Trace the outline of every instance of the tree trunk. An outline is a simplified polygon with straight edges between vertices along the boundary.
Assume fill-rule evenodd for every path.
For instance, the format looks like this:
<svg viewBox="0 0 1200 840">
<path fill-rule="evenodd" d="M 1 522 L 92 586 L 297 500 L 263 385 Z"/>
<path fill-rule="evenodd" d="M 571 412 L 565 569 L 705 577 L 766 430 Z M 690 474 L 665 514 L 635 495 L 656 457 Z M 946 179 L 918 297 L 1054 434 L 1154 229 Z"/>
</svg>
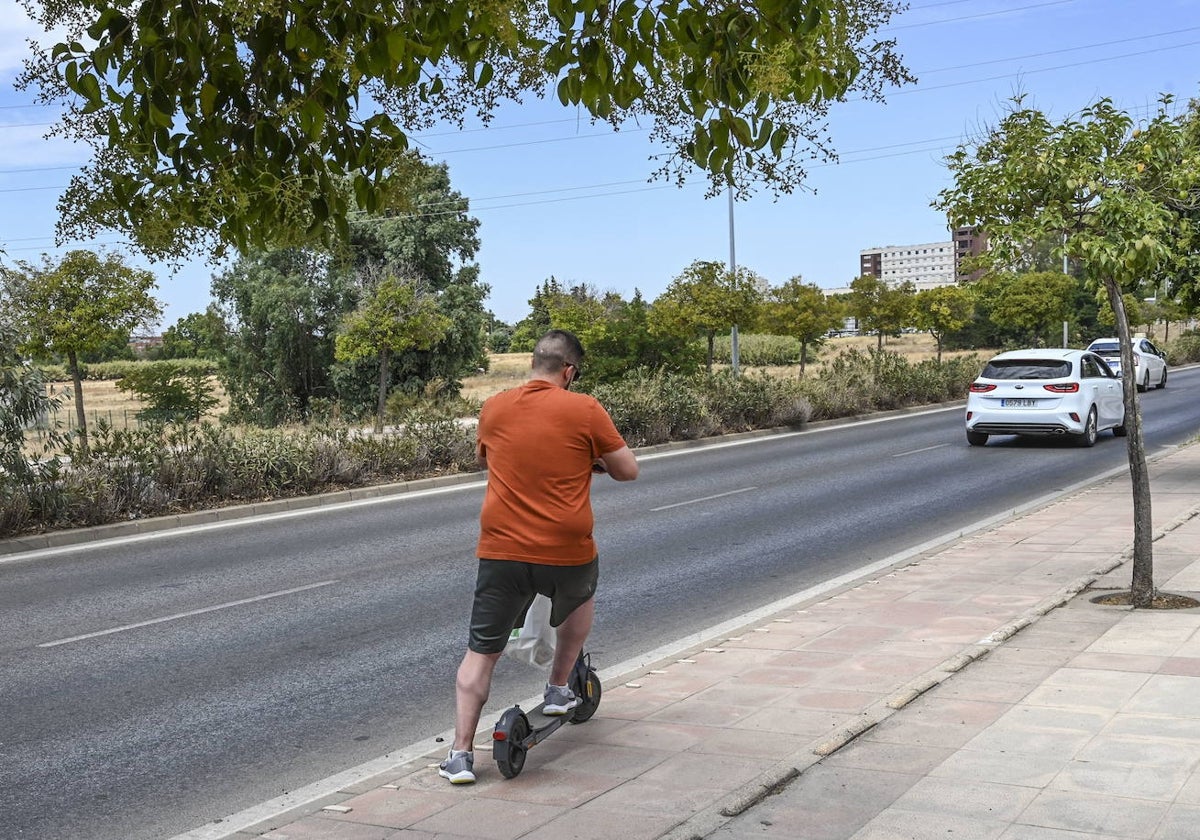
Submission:
<svg viewBox="0 0 1200 840">
<path fill-rule="evenodd" d="M 80 453 L 86 458 L 89 452 L 88 445 L 88 435 L 82 387 L 82 375 L 75 350 L 68 350 L 68 361 L 73 383 L 75 408 L 80 444 Z"/>
<path fill-rule="evenodd" d="M 877 349 L 881 354 L 883 345 L 883 330 L 882 328 L 877 331 L 878 340 L 877 338 Z"/>
<path fill-rule="evenodd" d="M 1106 279 L 1104 285 L 1114 312 L 1120 345 L 1127 449 L 1133 495 L 1134 535 L 1131 600 L 1134 607 L 1150 608 L 1154 596 L 1153 565 L 1152 507 L 1148 468 L 1146 462 L 1139 401 L 1135 379 L 1136 375 L 1128 319 L 1120 289 L 1114 280 Z"/>
<path fill-rule="evenodd" d="M 715 332 L 709 331 L 707 335 L 707 363 L 706 367 L 707 373 L 711 377 L 714 359 L 715 339 Z"/>
<path fill-rule="evenodd" d="M 389 351 L 384 347 L 380 352 L 380 370 L 378 388 L 376 420 L 374 430 L 376 434 L 382 434 L 383 430 L 387 390 L 389 379 Z"/>
</svg>

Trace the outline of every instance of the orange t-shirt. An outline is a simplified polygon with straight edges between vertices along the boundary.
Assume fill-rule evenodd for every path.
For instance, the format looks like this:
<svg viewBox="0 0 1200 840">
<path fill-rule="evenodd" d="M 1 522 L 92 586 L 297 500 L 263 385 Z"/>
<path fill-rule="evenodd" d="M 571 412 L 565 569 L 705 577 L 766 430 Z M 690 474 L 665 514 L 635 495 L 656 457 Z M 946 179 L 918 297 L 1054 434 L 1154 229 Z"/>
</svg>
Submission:
<svg viewBox="0 0 1200 840">
<path fill-rule="evenodd" d="M 487 462 L 488 480 L 480 518 L 481 530 L 476 553 L 480 558 L 517 560 L 549 565 L 583 565 L 596 557 L 590 501 L 591 469 L 595 458 L 618 450 L 626 445 L 606 410 L 591 396 L 568 391 L 548 382 L 536 379 L 487 399 L 481 410 L 477 437 Z"/>
</svg>

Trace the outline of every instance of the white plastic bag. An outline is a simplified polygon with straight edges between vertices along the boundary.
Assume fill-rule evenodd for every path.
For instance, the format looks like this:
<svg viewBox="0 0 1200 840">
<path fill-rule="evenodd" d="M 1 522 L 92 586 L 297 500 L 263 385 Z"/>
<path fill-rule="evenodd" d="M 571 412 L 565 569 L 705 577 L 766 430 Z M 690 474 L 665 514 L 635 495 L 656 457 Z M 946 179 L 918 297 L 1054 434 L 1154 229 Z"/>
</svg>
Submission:
<svg viewBox="0 0 1200 840">
<path fill-rule="evenodd" d="M 556 630 L 550 626 L 551 600 L 547 597 L 539 594 L 535 597 L 527 611 L 523 625 L 513 629 L 504 653 L 527 664 L 542 667 L 549 665 L 553 661 L 556 641 Z"/>
</svg>

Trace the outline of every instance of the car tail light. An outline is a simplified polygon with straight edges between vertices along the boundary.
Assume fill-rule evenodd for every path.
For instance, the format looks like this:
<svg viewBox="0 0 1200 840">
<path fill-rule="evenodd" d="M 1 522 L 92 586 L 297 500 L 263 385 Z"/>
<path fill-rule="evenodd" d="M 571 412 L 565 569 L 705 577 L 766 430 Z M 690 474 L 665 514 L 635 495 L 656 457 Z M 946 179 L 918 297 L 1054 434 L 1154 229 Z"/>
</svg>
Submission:
<svg viewBox="0 0 1200 840">
<path fill-rule="evenodd" d="M 1057 383 L 1047 384 L 1043 386 L 1044 389 L 1055 393 L 1073 393 L 1078 392 L 1080 388 L 1079 383 L 1072 382 L 1070 383 Z"/>
<path fill-rule="evenodd" d="M 993 384 L 989 384 L 977 382 L 970 384 L 969 391 L 973 393 L 983 393 L 995 390 L 997 386 Z"/>
<path fill-rule="evenodd" d="M 1135 368 L 1136 367 L 1140 365 L 1140 358 L 1139 356 L 1135 354 L 1133 360 Z"/>
<path fill-rule="evenodd" d="M 1078 414 L 1074 412 L 1070 412 L 1069 415 L 1071 419 L 1075 422 L 1081 422 L 1080 418 Z"/>
</svg>

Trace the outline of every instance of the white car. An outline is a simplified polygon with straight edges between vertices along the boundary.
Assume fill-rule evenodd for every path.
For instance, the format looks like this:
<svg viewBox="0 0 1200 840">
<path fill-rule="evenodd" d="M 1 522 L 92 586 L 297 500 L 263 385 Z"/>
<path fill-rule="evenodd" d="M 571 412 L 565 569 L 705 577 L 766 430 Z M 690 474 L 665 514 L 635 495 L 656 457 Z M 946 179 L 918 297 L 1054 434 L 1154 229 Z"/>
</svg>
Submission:
<svg viewBox="0 0 1200 840">
<path fill-rule="evenodd" d="M 1139 337 L 1132 340 L 1132 345 L 1135 369 L 1133 380 L 1139 393 L 1147 391 L 1153 381 L 1157 389 L 1165 387 L 1167 380 L 1167 366 L 1164 353 L 1145 337 Z M 1086 349 L 1105 359 L 1117 377 L 1121 377 L 1121 361 L 1119 340 L 1115 338 L 1095 339 Z"/>
<path fill-rule="evenodd" d="M 1085 448 L 1094 445 L 1099 431 L 1111 429 L 1115 436 L 1126 436 L 1122 384 L 1102 358 L 1086 350 L 1058 349 L 1028 349 L 1001 353 L 988 362 L 980 375 L 970 386 L 966 409 L 966 437 L 971 446 L 984 446 L 991 435 L 1066 435 Z"/>
</svg>

